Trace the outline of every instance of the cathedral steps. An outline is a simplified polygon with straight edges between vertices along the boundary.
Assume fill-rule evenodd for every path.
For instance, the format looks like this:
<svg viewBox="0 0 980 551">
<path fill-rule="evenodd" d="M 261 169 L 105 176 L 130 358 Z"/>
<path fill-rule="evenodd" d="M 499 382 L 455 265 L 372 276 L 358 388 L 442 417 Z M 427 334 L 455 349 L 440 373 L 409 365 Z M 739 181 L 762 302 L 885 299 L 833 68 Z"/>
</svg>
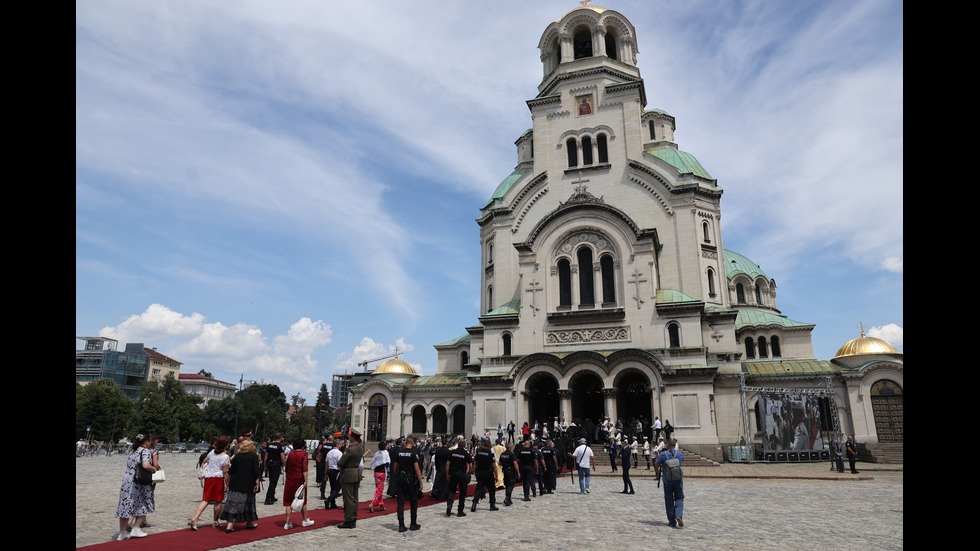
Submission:
<svg viewBox="0 0 980 551">
<path fill-rule="evenodd" d="M 904 445 L 900 443 L 888 443 L 866 444 L 858 443 L 858 454 L 859 460 L 866 462 L 884 464 L 903 464 L 904 450 Z"/>
<path fill-rule="evenodd" d="M 718 467 L 720 464 L 712 460 L 686 450 L 679 448 L 684 457 L 683 466 L 698 467 Z M 605 451 L 602 445 L 594 444 L 591 446 L 595 459 L 597 468 L 602 467 L 606 469 L 610 469 L 610 460 L 609 453 Z M 641 452 L 639 452 L 637 457 L 638 461 L 638 466 L 634 466 L 634 468 L 646 469 L 646 461 Z M 651 456 L 651 463 L 655 460 Z M 619 461 L 617 457 L 617 466 L 619 465 Z"/>
</svg>

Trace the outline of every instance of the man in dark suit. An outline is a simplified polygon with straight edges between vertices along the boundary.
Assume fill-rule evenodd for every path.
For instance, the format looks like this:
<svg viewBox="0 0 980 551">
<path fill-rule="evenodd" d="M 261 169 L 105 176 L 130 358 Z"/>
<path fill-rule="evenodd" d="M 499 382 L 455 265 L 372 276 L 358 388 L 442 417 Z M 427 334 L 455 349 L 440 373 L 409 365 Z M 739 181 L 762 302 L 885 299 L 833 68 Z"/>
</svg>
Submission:
<svg viewBox="0 0 980 551">
<path fill-rule="evenodd" d="M 339 481 L 341 485 L 344 508 L 344 522 L 337 527 L 347 529 L 356 527 L 358 500 L 358 490 L 361 478 L 360 464 L 364 454 L 361 442 L 361 433 L 356 429 L 350 427 L 349 432 L 350 443 L 345 453 L 337 463 L 340 473 Z"/>
</svg>

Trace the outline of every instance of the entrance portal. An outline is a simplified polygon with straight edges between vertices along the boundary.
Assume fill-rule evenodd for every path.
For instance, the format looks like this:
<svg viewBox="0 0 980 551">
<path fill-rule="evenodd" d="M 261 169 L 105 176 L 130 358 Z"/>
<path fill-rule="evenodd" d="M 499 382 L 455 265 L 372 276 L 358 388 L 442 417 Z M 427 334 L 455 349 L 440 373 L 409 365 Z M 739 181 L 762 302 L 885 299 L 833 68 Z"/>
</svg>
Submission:
<svg viewBox="0 0 980 551">
<path fill-rule="evenodd" d="M 558 381 L 548 374 L 540 373 L 531 377 L 527 384 L 527 398 L 529 415 L 528 420 L 529 425 L 533 427 L 536 420 L 543 425 L 560 416 L 560 408 L 558 392 Z"/>
<path fill-rule="evenodd" d="M 877 382 L 872 386 L 871 394 L 872 409 L 879 443 L 903 442 L 903 406 L 904 399 L 901 387 L 891 381 L 883 380 Z"/>
<path fill-rule="evenodd" d="M 384 437 L 387 433 L 387 402 L 386 397 L 382 394 L 376 394 L 368 401 L 368 435 L 375 435 L 377 425 L 381 425 L 380 434 Z"/>
<path fill-rule="evenodd" d="M 572 395 L 572 417 L 580 426 L 585 419 L 589 419 L 594 423 L 600 422 L 604 416 L 603 383 L 600 377 L 595 373 L 584 371 L 577 374 L 570 380 L 569 385 Z"/>
<path fill-rule="evenodd" d="M 432 415 L 432 425 L 433 423 L 432 431 L 434 435 L 443 435 L 447 433 L 448 426 L 447 421 L 447 413 L 446 408 L 441 405 L 437 405 L 433 410 Z"/>
<path fill-rule="evenodd" d="M 452 412 L 453 422 L 453 435 L 459 435 L 468 436 L 466 428 L 465 407 L 459 404 L 458 406 L 454 407 Z"/>
<path fill-rule="evenodd" d="M 652 422 L 652 394 L 649 380 L 646 375 L 638 371 L 627 371 L 620 376 L 616 384 L 617 392 L 617 410 L 618 416 L 624 423 L 627 434 L 635 433 L 635 423 L 637 419 L 643 420 L 645 426 Z"/>
</svg>

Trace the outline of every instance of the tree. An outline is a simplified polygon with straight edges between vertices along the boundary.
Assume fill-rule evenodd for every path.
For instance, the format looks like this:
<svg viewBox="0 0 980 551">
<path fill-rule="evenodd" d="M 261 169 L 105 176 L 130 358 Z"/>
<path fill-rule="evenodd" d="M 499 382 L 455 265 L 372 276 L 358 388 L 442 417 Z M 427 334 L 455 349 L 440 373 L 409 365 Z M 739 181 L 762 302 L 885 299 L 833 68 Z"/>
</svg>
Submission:
<svg viewBox="0 0 980 551">
<path fill-rule="evenodd" d="M 85 437 L 88 426 L 92 427 L 91 438 L 95 440 L 107 441 L 111 439 L 117 441 L 126 434 L 133 412 L 133 402 L 125 396 L 118 384 L 111 378 L 102 378 L 91 381 L 85 386 L 76 383 L 76 438 Z"/>
<path fill-rule="evenodd" d="M 330 397 L 327 385 L 325 383 L 321 385 L 314 408 L 315 422 L 314 426 L 316 435 L 322 435 L 325 430 L 332 425 L 333 419 L 333 410 L 330 404 Z"/>
<path fill-rule="evenodd" d="M 259 441 L 277 432 L 285 433 L 288 426 L 286 415 L 288 408 L 285 394 L 275 385 L 251 385 L 231 397 L 220 400 L 213 400 L 209 402 L 204 411 L 202 426 L 213 426 L 214 435 L 224 434 L 236 438 L 244 431 L 250 429 L 255 431 L 254 440 Z"/>
<path fill-rule="evenodd" d="M 198 374 L 209 378 L 213 378 L 212 373 L 207 371 L 203 369 L 199 370 Z"/>
<path fill-rule="evenodd" d="M 203 400 L 200 396 L 186 394 L 182 383 L 176 379 L 168 376 L 161 381 L 145 381 L 140 389 L 136 405 L 135 428 L 144 433 L 156 433 L 166 442 L 177 442 L 190 436 L 195 439 L 202 437 L 200 424 L 203 418 L 203 413 L 197 405 Z"/>
</svg>

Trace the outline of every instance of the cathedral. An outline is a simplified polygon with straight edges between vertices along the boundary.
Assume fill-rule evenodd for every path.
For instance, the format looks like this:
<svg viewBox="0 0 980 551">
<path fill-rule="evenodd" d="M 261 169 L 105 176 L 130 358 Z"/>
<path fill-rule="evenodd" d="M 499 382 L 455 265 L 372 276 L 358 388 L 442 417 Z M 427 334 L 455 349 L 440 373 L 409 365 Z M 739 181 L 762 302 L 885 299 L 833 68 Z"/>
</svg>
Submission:
<svg viewBox="0 0 980 551">
<path fill-rule="evenodd" d="M 903 354 L 886 342 L 863 335 L 843 345 L 833 360 L 816 360 L 810 341 L 814 325 L 789 319 L 778 308 L 776 283 L 755 262 L 723 246 L 721 223 L 723 189 L 693 154 L 683 151 L 673 138 L 677 120 L 665 110 L 647 107 L 645 84 L 636 65 L 639 44 L 636 29 L 622 13 L 588 4 L 570 11 L 546 27 L 538 43 L 543 76 L 536 96 L 526 101 L 533 125 L 516 140 L 517 163 L 482 208 L 477 222 L 481 252 L 481 310 L 463 335 L 438 345 L 437 374 L 422 377 L 407 363 L 397 358 L 384 362 L 352 389 L 352 425 L 367 432 L 379 426 L 384 437 L 412 434 L 496 434 L 497 425 L 613 420 L 670 421 L 682 448 L 719 461 L 729 460 L 729 448 L 744 442 L 762 459 L 769 450 L 818 450 L 847 433 L 868 444 L 902 441 Z"/>
</svg>

